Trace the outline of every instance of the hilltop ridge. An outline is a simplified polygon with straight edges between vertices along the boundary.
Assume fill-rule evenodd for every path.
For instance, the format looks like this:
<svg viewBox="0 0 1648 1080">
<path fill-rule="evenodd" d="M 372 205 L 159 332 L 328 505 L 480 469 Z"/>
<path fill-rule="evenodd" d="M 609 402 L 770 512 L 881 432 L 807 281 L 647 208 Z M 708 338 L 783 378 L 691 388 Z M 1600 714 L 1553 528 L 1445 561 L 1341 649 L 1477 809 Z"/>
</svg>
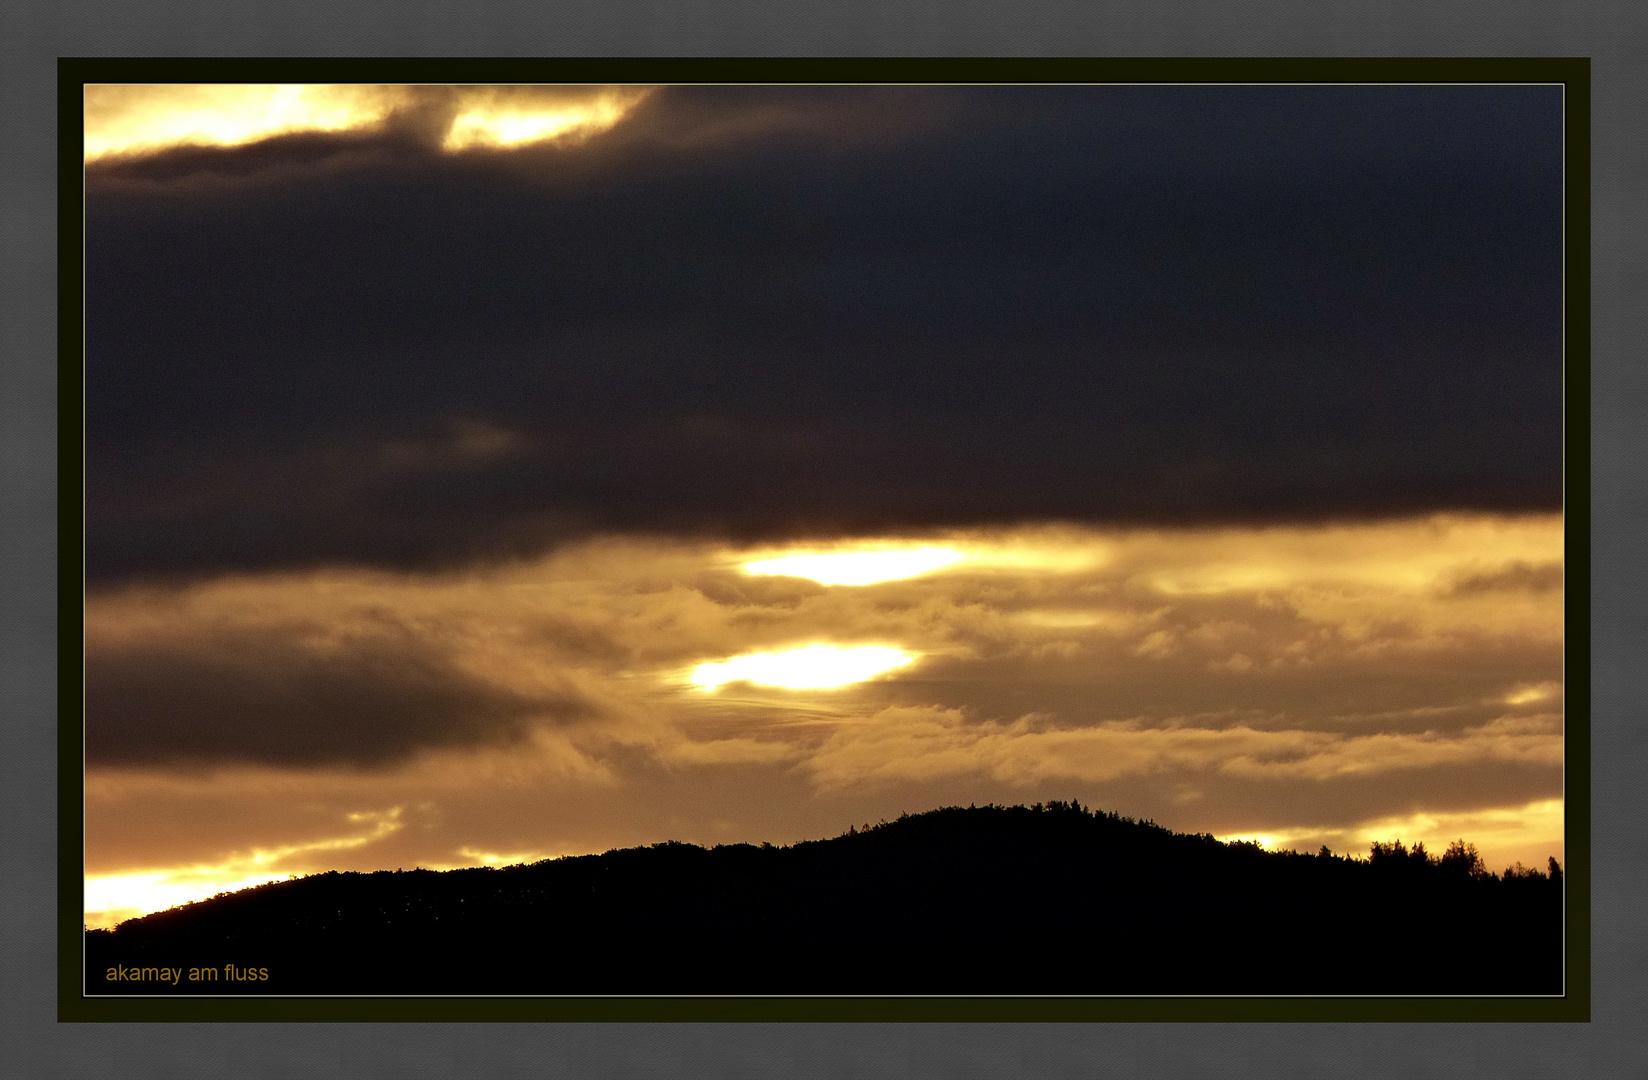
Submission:
<svg viewBox="0 0 1648 1080">
<path fill-rule="evenodd" d="M 1366 859 L 1274 852 L 1055 802 L 1025 806 L 946 807 L 834 837 L 784 846 L 732 844 L 706 848 L 677 841 L 505 868 L 327 873 L 249 889 L 128 921 L 112 931 L 87 931 L 87 992 L 702 994 L 1560 993 L 1563 885 L 1559 868 L 1492 875 L 1463 843 L 1440 858 L 1398 845 L 1377 845 Z M 214 970 L 214 980 L 134 981 L 107 974 L 163 966 L 178 972 Z"/>
</svg>

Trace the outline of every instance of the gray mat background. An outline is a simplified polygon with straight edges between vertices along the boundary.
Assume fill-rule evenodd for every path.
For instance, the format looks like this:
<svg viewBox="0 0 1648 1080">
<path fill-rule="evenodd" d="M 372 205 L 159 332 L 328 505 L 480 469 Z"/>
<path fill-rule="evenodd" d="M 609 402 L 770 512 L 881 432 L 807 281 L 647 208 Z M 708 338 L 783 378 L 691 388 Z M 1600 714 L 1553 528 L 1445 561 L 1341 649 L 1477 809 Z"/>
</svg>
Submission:
<svg viewBox="0 0 1648 1080">
<path fill-rule="evenodd" d="M 1630 702 L 1648 653 L 1648 603 L 1642 581 L 1648 433 L 1648 364 L 1643 363 L 1644 205 L 1648 184 L 1648 38 L 1640 8 L 1627 3 L 1281 2 L 986 3 L 964 0 L 805 2 L 618 0 L 586 3 L 425 0 L 417 4 L 198 2 L 129 3 L 15 0 L 0 7 L 0 631 L 0 791 L 6 822 L 0 833 L 0 1071 L 23 1077 L 639 1076 L 1020 1077 L 1623 1077 L 1648 1073 L 1648 950 L 1641 914 L 1648 889 L 1643 726 Z M 1590 1025 L 289 1025 L 72 1025 L 55 1023 L 55 630 L 56 626 L 55 61 L 56 56 L 578 55 L 1147 55 L 1568 55 L 1594 58 L 1593 560 L 1594 1020 Z"/>
</svg>

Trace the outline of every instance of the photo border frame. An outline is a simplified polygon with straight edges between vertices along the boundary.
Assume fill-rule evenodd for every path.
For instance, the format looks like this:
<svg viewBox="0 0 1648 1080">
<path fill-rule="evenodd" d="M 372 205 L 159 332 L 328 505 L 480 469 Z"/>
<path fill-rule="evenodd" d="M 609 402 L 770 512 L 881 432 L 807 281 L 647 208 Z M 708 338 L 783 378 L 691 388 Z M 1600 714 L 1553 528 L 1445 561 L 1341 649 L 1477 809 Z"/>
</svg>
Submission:
<svg viewBox="0 0 1648 1080">
<path fill-rule="evenodd" d="M 1152 58 L 796 59 L 578 58 L 58 58 L 59 303 L 59 489 L 80 499 L 59 498 L 58 939 L 58 1017 L 59 1021 L 1581 1021 L 1591 1019 L 1590 590 L 1565 592 L 1564 881 L 1564 994 L 1547 996 L 691 996 L 125 996 L 84 994 L 84 634 L 85 470 L 83 110 L 76 105 L 86 83 L 175 82 L 694 84 L 736 85 L 1419 84 L 1555 84 L 1564 86 L 1563 311 L 1565 576 L 1591 581 L 1590 399 L 1590 157 L 1591 61 L 1587 58 Z"/>
</svg>

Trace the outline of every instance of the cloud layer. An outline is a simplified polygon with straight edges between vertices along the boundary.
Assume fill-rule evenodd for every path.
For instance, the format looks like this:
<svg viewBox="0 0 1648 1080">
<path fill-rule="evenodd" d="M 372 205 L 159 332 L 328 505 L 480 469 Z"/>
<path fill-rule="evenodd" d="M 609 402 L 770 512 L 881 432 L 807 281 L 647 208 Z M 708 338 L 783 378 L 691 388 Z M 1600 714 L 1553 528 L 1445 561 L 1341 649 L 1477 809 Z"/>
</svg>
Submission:
<svg viewBox="0 0 1648 1080">
<path fill-rule="evenodd" d="M 248 846 L 294 850 L 279 866 L 465 865 L 514 852 L 562 853 L 661 840 L 795 840 L 938 804 L 1070 797 L 1197 831 L 1347 844 L 1378 822 L 1493 820 L 1493 857 L 1542 863 L 1551 814 L 1533 815 L 1540 836 L 1517 832 L 1517 808 L 1562 798 L 1562 592 L 1539 567 L 1561 566 L 1561 518 L 1452 517 L 1350 527 L 1124 531 L 1030 528 L 939 536 L 959 557 L 920 575 L 855 587 L 742 572 L 774 550 L 605 537 L 514 566 L 425 577 L 336 571 L 226 578 L 182 588 L 128 588 L 94 597 L 88 608 L 89 857 L 101 873 L 219 864 L 246 873 Z M 734 680 L 707 691 L 693 683 L 699 665 L 815 645 L 898 647 L 915 660 L 839 689 L 787 689 Z M 351 832 L 347 816 L 396 808 L 405 827 L 363 846 L 303 848 Z"/>
<path fill-rule="evenodd" d="M 441 148 L 455 106 L 433 90 L 377 126 L 96 160 L 87 172 L 87 567 L 92 582 L 325 565 L 429 569 L 535 554 L 578 537 L 616 531 L 758 540 L 882 533 L 1038 520 L 1140 525 L 1323 520 L 1455 510 L 1550 511 L 1561 505 L 1559 89 L 1530 87 L 667 88 L 641 98 L 613 127 L 579 140 L 453 153 Z"/>
</svg>

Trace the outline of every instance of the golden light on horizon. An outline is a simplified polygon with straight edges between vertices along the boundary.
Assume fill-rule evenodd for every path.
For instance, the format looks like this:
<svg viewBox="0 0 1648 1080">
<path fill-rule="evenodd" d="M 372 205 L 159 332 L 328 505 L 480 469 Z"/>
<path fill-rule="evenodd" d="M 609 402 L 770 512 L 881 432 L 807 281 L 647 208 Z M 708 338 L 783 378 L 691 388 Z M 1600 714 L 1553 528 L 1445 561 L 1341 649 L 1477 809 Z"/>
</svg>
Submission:
<svg viewBox="0 0 1648 1080">
<path fill-rule="evenodd" d="M 500 853 L 482 850 L 467 845 L 458 849 L 457 854 L 472 862 L 491 867 L 500 867 L 530 864 L 557 857 L 541 851 L 528 851 L 509 853 Z"/>
<path fill-rule="evenodd" d="M 865 646 L 845 647 L 826 645 L 812 645 L 784 651 L 746 654 L 723 661 L 704 663 L 695 668 L 690 680 L 703 691 L 714 691 L 725 683 L 737 681 L 788 689 L 831 689 L 859 683 L 912 663 L 916 654 L 888 646 Z"/>
<path fill-rule="evenodd" d="M 960 551 L 949 547 L 924 546 L 916 548 L 802 554 L 757 560 L 743 564 L 742 568 L 746 574 L 801 577 L 823 584 L 859 586 L 914 577 L 960 562 L 964 556 Z"/>
<path fill-rule="evenodd" d="M 1515 861 L 1543 869 L 1547 855 L 1557 857 L 1559 862 L 1566 859 L 1563 827 L 1564 799 L 1555 797 L 1518 805 L 1459 811 L 1419 811 L 1374 819 L 1347 826 L 1307 827 L 1216 835 L 1220 843 L 1252 842 L 1268 850 L 1296 850 L 1312 854 L 1323 845 L 1340 855 L 1365 856 L 1371 843 L 1403 840 L 1408 847 L 1422 843 L 1432 855 L 1440 855 L 1453 840 L 1462 838 L 1476 845 L 1491 869 L 1497 872 Z"/>
<path fill-rule="evenodd" d="M 201 900 L 226 892 L 234 892 L 290 877 L 289 873 L 268 873 L 226 877 L 216 866 L 124 874 L 87 876 L 84 888 L 84 925 L 93 929 L 110 928 L 123 921 Z"/>
<path fill-rule="evenodd" d="M 388 836 L 402 827 L 400 806 L 385 811 L 347 814 L 350 823 L 372 825 L 368 833 L 234 853 L 219 862 L 113 874 L 87 875 L 84 880 L 84 921 L 89 928 L 110 927 L 123 920 L 294 876 L 294 870 L 277 870 L 274 865 L 295 855 L 357 848 Z"/>
<path fill-rule="evenodd" d="M 1278 845 L 1287 838 L 1283 835 L 1268 833 L 1244 833 L 1218 836 L 1214 839 L 1226 844 L 1239 843 L 1252 843 L 1268 850 L 1276 850 Z"/>
</svg>

